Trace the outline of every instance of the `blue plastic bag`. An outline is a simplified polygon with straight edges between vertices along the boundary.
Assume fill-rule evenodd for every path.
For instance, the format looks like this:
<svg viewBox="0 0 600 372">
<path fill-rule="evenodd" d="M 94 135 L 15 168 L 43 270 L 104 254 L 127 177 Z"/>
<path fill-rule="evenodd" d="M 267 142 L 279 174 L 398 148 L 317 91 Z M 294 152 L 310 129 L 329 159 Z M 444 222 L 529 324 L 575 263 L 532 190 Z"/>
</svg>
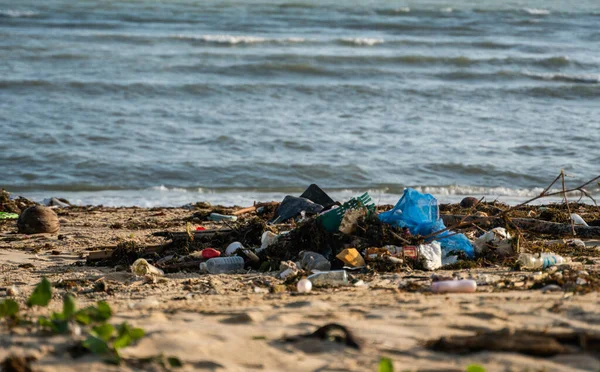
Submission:
<svg viewBox="0 0 600 372">
<path fill-rule="evenodd" d="M 439 212 L 436 198 L 430 194 L 423 194 L 412 188 L 407 188 L 398 202 L 392 210 L 379 214 L 379 218 L 382 222 L 397 226 L 402 228 L 407 227 L 413 235 L 428 235 L 434 232 L 442 230 L 446 228 L 443 222 L 439 217 Z M 450 251 L 464 251 L 471 259 L 474 255 L 473 247 L 467 237 L 462 234 L 458 234 L 450 236 L 451 232 L 447 231 L 438 235 L 430 240 L 438 240 L 441 244 L 443 252 L 447 255 Z"/>
</svg>

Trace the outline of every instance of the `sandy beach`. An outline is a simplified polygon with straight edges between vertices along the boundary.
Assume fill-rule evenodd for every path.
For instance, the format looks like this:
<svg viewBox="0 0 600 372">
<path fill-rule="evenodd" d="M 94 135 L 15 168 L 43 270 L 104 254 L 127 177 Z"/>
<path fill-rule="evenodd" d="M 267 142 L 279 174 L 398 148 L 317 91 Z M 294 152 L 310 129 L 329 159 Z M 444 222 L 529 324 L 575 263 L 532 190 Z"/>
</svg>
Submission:
<svg viewBox="0 0 600 372">
<path fill-rule="evenodd" d="M 235 371 L 377 371 L 381 356 L 391 358 L 396 371 L 464 371 L 469 365 L 478 364 L 491 371 L 597 371 L 600 367 L 597 353 L 573 346 L 569 352 L 549 357 L 537 357 L 517 352 L 482 351 L 465 354 L 434 351 L 425 344 L 444 336 L 465 336 L 494 331 L 586 332 L 597 335 L 600 330 L 599 291 L 593 284 L 598 282 L 598 260 L 593 242 L 589 244 L 590 257 L 540 272 L 519 271 L 493 264 L 488 267 L 457 270 L 437 270 L 434 275 L 475 279 L 479 285 L 476 293 L 448 294 L 431 294 L 432 272 L 407 269 L 396 273 L 353 274 L 359 285 L 334 288 L 315 288 L 308 294 L 299 294 L 272 273 L 250 272 L 246 274 L 201 275 L 197 269 L 184 270 L 149 281 L 131 274 L 127 266 L 106 267 L 85 265 L 88 252 L 134 240 L 140 247 L 164 244 L 164 238 L 151 236 L 156 231 L 184 231 L 194 210 L 175 208 L 124 208 L 76 207 L 56 210 L 62 227 L 58 234 L 17 235 L 14 221 L 2 223 L 0 239 L 0 296 L 7 296 L 7 290 L 14 286 L 18 291 L 13 297 L 22 305 L 43 275 L 55 285 L 50 309 L 60 309 L 62 295 L 67 291 L 73 294 L 80 307 L 105 299 L 114 309 L 114 323 L 126 321 L 146 331 L 146 336 L 135 345 L 122 350 L 124 361 L 119 367 L 104 363 L 101 356 L 89 354 L 74 358 L 68 353 L 78 336 L 49 336 L 41 334 L 35 327 L 1 327 L 0 361 L 11 355 L 32 358 L 31 367 L 37 371 L 124 370 L 163 370 L 161 364 L 139 360 L 159 355 L 176 356 L 183 362 L 183 370 Z M 300 338 L 291 343 L 285 339 L 311 333 L 330 322 L 348 327 L 360 346 L 360 350 L 331 340 Z M 557 273 L 588 276 L 588 286 L 549 290 L 538 285 Z M 31 316 L 47 313 L 47 309 L 36 308 L 27 311 Z M 218 226 L 202 223 L 207 228 Z"/>
</svg>

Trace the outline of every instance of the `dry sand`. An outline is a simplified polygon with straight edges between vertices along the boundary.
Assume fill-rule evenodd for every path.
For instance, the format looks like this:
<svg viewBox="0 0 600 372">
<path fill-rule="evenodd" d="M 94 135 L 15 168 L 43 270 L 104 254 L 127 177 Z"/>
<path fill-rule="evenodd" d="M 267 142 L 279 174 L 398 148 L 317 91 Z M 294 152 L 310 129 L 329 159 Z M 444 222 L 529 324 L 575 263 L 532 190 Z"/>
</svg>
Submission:
<svg viewBox="0 0 600 372">
<path fill-rule="evenodd" d="M 126 271 L 81 265 L 88 250 L 101 246 L 113 246 L 124 239 L 152 245 L 163 241 L 149 234 L 160 230 L 184 231 L 186 226 L 181 216 L 190 216 L 190 211 L 184 209 L 79 208 L 60 211 L 61 230 L 59 234 L 30 236 L 16 234 L 12 223 L 4 224 L 0 233 L 0 299 L 6 295 L 4 290 L 14 285 L 19 289 L 17 299 L 22 305 L 42 276 L 67 288 L 76 296 L 80 307 L 101 300 L 108 300 L 116 314 L 113 323 L 126 321 L 145 329 L 148 334 L 136 345 L 123 350 L 126 359 L 151 357 L 160 354 L 179 357 L 184 363 L 184 370 L 243 371 L 377 371 L 380 357 L 385 356 L 393 360 L 396 371 L 413 370 L 464 371 L 469 364 L 480 364 L 490 371 L 599 371 L 599 356 L 580 352 L 545 358 L 538 358 L 515 353 L 484 351 L 461 356 L 432 351 L 423 346 L 426 341 L 449 335 L 470 335 L 480 331 L 504 329 L 567 330 L 600 332 L 600 297 L 597 291 L 581 294 L 527 289 L 540 277 L 540 273 L 520 272 L 501 267 L 441 272 L 436 274 L 476 279 L 479 284 L 477 294 L 432 294 L 426 290 L 431 282 L 431 273 L 419 271 L 382 274 L 363 278 L 366 285 L 341 288 L 315 289 L 305 296 L 293 292 L 269 293 L 269 286 L 282 282 L 271 274 L 203 275 L 197 272 L 168 274 L 154 283 L 147 283 Z M 73 336 L 42 336 L 34 329 L 19 327 L 12 331 L 0 326 L 0 361 L 11 354 L 34 357 L 33 369 L 43 371 L 118 370 L 162 370 L 156 362 L 141 366 L 131 363 L 115 366 L 103 363 L 100 357 L 90 354 L 73 360 L 66 351 L 73 343 Z M 338 323 L 348 327 L 363 346 L 360 351 L 334 342 L 308 339 L 293 343 L 283 342 L 284 337 L 310 333 L 327 323 Z M 598 270 L 598 259 L 590 259 L 583 268 L 580 263 L 573 264 L 570 270 Z M 53 308 L 59 310 L 64 287 L 54 290 Z M 101 278 L 108 284 L 108 292 L 93 290 L 95 281 Z M 34 314 L 43 313 L 48 310 L 35 310 Z"/>
</svg>

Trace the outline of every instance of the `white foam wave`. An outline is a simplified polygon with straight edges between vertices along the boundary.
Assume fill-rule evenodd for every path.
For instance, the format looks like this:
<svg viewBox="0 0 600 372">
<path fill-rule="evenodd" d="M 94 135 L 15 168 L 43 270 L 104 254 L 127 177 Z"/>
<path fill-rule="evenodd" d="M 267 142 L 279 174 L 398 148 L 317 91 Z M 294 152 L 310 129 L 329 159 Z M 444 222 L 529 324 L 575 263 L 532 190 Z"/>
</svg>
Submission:
<svg viewBox="0 0 600 372">
<path fill-rule="evenodd" d="M 394 10 L 397 13 L 408 13 L 412 10 L 408 7 L 401 7 L 403 8 L 398 8 Z"/>
<path fill-rule="evenodd" d="M 340 39 L 342 43 L 360 46 L 372 46 L 384 43 L 384 39 L 374 38 L 344 38 Z"/>
<path fill-rule="evenodd" d="M 590 74 L 574 74 L 552 73 L 539 73 L 527 71 L 524 71 L 523 74 L 533 78 L 551 81 L 558 81 L 580 83 L 600 83 L 600 75 Z"/>
<path fill-rule="evenodd" d="M 257 44 L 273 42 L 278 43 L 302 43 L 306 41 L 305 39 L 300 37 L 280 38 L 270 38 L 247 35 L 227 35 L 223 34 L 205 35 L 192 35 L 180 34 L 175 36 L 175 38 L 186 40 L 197 40 L 209 43 L 223 44 L 226 45 L 249 44 Z"/>
<path fill-rule="evenodd" d="M 531 8 L 524 8 L 523 10 L 527 13 L 531 15 L 548 15 L 551 13 L 550 11 L 545 9 Z"/>
<path fill-rule="evenodd" d="M 455 10 L 453 8 L 449 7 L 445 8 L 440 9 L 441 12 L 447 13 L 451 13 Z"/>
<path fill-rule="evenodd" d="M 20 18 L 33 17 L 39 15 L 39 13 L 34 11 L 24 11 L 9 9 L 0 9 L 0 16 L 2 16 L 14 18 Z"/>
<path fill-rule="evenodd" d="M 479 187 L 467 186 L 453 185 L 451 186 L 423 186 L 425 187 L 418 186 L 414 188 L 423 193 L 427 193 L 435 195 L 446 196 L 452 196 L 456 195 L 465 196 L 470 196 L 474 195 L 492 197 L 504 196 L 513 197 L 531 197 L 539 195 L 544 190 L 541 188 L 536 188 L 528 189 L 524 188 L 518 189 L 514 189 L 503 187 Z"/>
</svg>

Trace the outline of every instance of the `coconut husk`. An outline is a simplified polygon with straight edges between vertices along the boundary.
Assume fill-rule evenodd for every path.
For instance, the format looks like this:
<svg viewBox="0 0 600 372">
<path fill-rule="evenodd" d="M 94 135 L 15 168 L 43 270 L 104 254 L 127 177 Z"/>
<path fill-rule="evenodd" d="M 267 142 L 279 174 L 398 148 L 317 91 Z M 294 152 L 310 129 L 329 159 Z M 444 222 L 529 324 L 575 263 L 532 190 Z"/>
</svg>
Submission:
<svg viewBox="0 0 600 372">
<path fill-rule="evenodd" d="M 58 233 L 60 225 L 56 214 L 52 209 L 42 206 L 33 206 L 24 210 L 17 221 L 17 224 L 19 233 L 29 234 L 50 233 Z"/>
</svg>

